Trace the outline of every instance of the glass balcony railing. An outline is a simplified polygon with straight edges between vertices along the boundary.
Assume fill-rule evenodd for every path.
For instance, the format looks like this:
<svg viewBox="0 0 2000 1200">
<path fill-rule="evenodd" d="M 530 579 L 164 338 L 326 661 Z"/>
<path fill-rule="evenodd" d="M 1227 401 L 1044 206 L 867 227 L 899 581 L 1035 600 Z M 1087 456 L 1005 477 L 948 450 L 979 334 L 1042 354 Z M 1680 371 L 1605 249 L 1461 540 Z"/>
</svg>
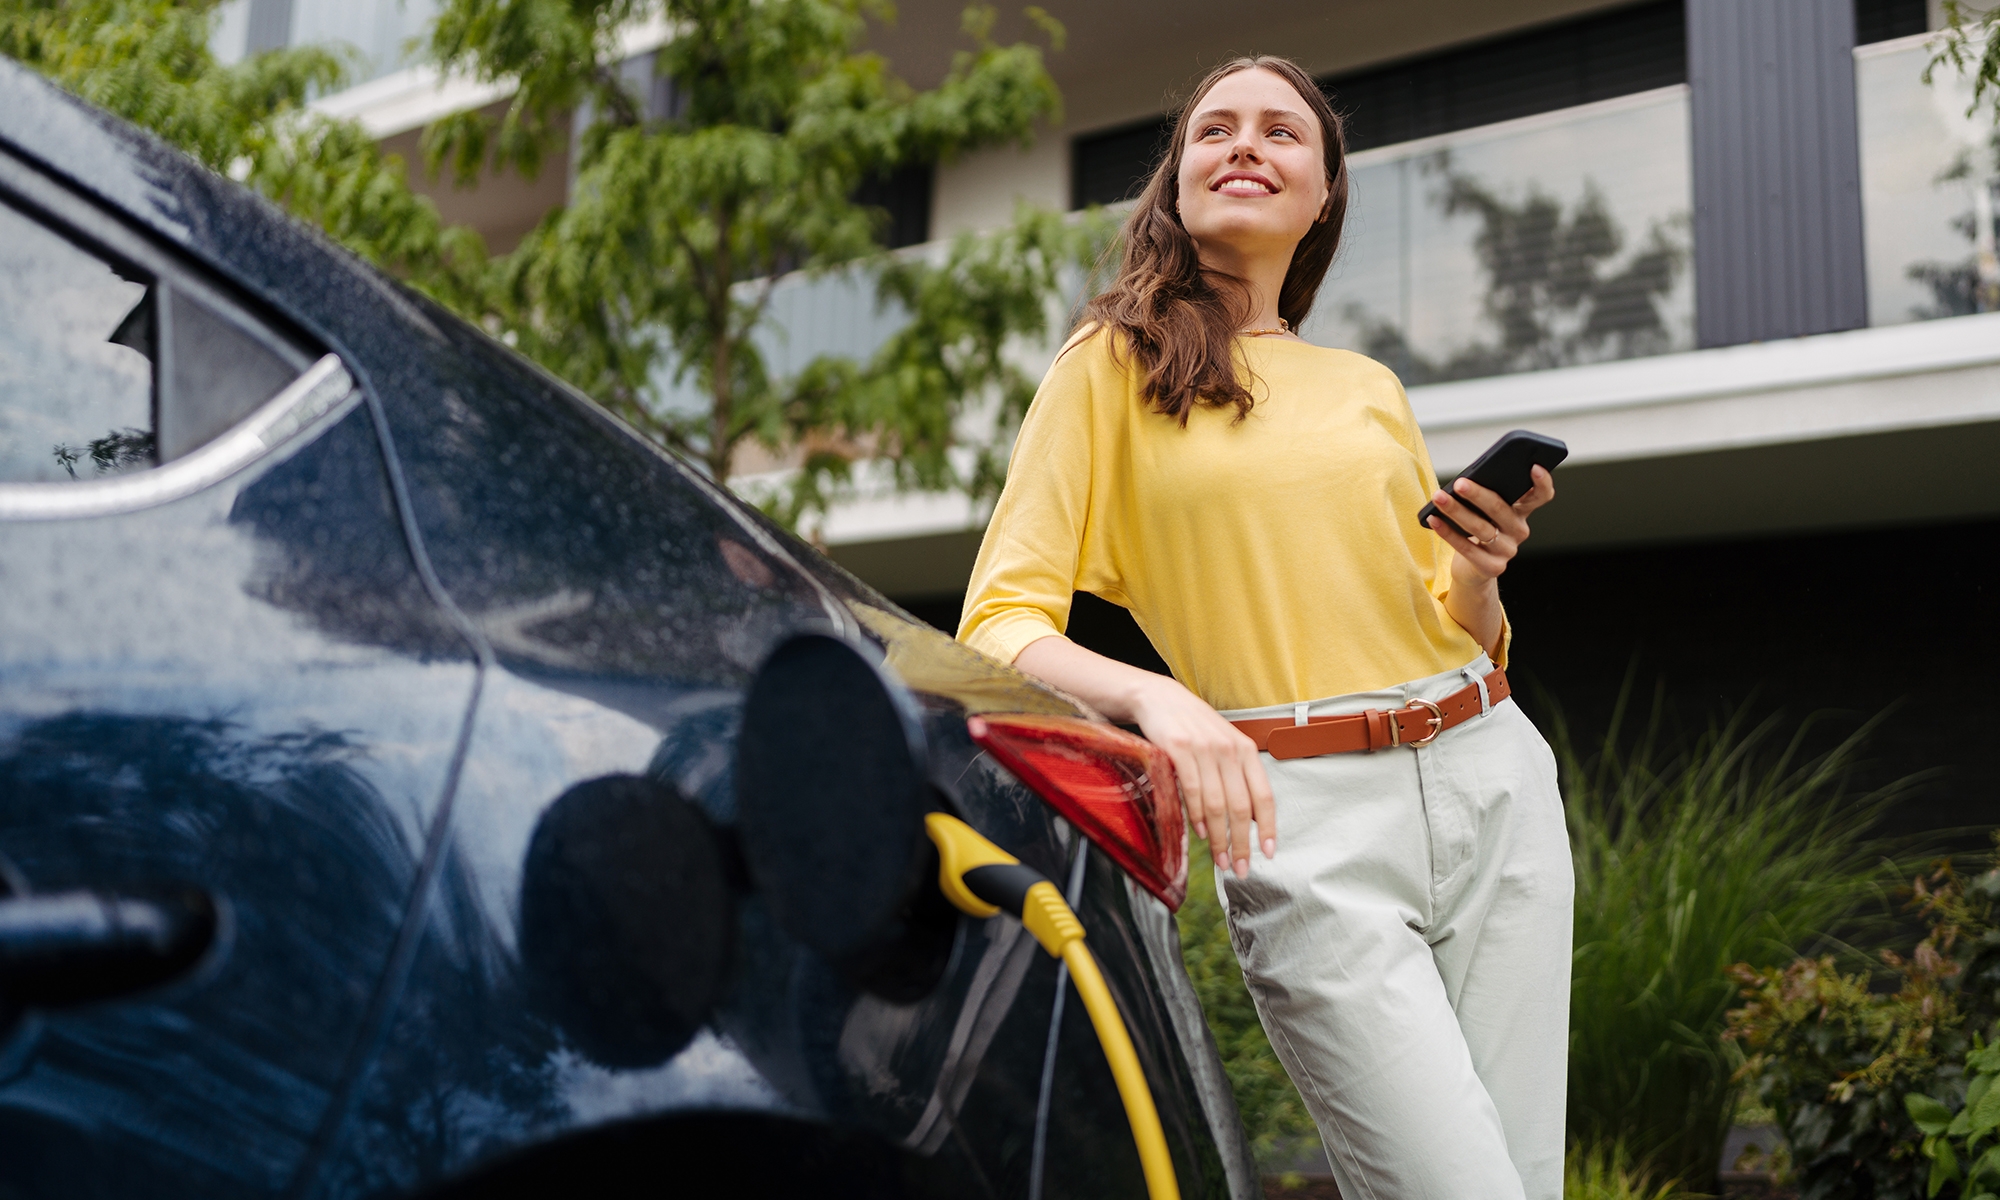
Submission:
<svg viewBox="0 0 2000 1200">
<path fill-rule="evenodd" d="M 1354 154 L 1350 159 L 1351 195 L 1343 247 L 1301 332 L 1309 341 L 1360 351 L 1392 367 L 1409 386 L 1690 350 L 1695 347 L 1688 88 L 1675 86 Z M 1993 256 L 2000 191 L 2000 139 L 1985 114 L 1967 118 L 1971 86 L 1956 79 L 1921 82 L 1929 53 L 1920 37 L 1862 47 L 1856 55 L 1870 322 L 1887 324 L 2000 309 L 2000 273 Z M 871 354 L 901 324 L 901 313 L 876 309 L 871 289 L 852 277 L 785 280 L 773 295 L 769 364 L 777 374 L 798 368 L 817 353 Z"/>
<path fill-rule="evenodd" d="M 1685 350 L 1693 347 L 1687 88 L 1677 86 L 1352 155 L 1351 194 L 1344 246 L 1301 333 L 1315 343 L 1358 350 L 1389 365 L 1410 385 Z M 782 281 L 773 294 L 767 364 L 776 374 L 799 368 L 821 351 L 866 357 L 896 331 L 903 317 L 876 309 L 871 290 L 855 278 L 839 276 Z M 679 403 L 693 403 L 684 385 L 661 388 Z"/>
<path fill-rule="evenodd" d="M 1360 351 L 1392 367 L 1408 386 L 1692 349 L 1693 312 L 1687 88 L 1674 86 L 1513 121 L 1358 153 L 1350 158 L 1351 196 L 1344 245 L 1302 333 L 1311 341 Z"/>
<path fill-rule="evenodd" d="M 1921 81 L 1930 54 L 1925 36 L 1860 47 L 1855 54 L 1869 315 L 1871 324 L 1882 325 L 2000 310 L 2000 268 L 1995 261 L 1996 206 L 2000 206 L 2000 135 L 1984 107 L 1970 116 L 1972 84 L 1942 68 L 1931 85 Z"/>
</svg>

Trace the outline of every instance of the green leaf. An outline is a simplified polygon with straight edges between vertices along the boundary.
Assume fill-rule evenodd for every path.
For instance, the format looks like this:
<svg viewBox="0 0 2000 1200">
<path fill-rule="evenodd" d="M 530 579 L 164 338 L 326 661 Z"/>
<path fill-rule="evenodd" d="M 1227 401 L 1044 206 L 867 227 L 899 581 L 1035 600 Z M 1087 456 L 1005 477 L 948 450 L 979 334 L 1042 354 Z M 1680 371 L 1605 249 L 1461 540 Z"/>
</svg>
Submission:
<svg viewBox="0 0 2000 1200">
<path fill-rule="evenodd" d="M 1936 1153 L 1932 1156 L 1926 1196 L 1934 1198 L 1945 1183 L 1955 1181 L 1959 1175 L 1955 1153 L 1948 1142 L 1940 1141 L 1936 1147 Z"/>
<path fill-rule="evenodd" d="M 1989 1086 L 1983 1089 L 1977 1088 L 1980 1083 L 1990 1084 L 1993 1077 L 1984 1076 L 1975 1082 L 1974 1088 L 1969 1094 L 1968 1113 L 1969 1133 L 1975 1137 L 1991 1132 L 2000 1126 L 2000 1088 Z M 1978 1092 L 1978 1100 L 1969 1100 L 1973 1092 Z"/>
<path fill-rule="evenodd" d="M 1952 1113 L 1942 1102 L 1922 1093 L 1911 1093 L 1905 1096 L 1905 1107 L 1912 1120 L 1920 1130 L 1927 1134 L 1942 1134 L 1952 1121 Z"/>
<path fill-rule="evenodd" d="M 1966 1173 L 1968 1181 L 2000 1182 L 2000 1145 L 1996 1145 L 1985 1152 Z"/>
</svg>

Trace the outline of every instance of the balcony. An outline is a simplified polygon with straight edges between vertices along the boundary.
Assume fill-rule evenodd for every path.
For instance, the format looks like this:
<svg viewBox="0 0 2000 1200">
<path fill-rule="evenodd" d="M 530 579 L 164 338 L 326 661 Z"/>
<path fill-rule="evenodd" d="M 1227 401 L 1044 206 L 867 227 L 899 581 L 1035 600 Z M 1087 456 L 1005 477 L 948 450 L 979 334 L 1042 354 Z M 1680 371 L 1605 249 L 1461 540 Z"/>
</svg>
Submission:
<svg viewBox="0 0 2000 1200">
<path fill-rule="evenodd" d="M 1986 111 L 1966 116 L 1973 103 L 1970 84 L 1943 71 L 1931 86 L 1920 80 L 1930 56 L 1927 35 L 1860 47 L 1855 53 L 1870 324 L 1880 326 L 2000 310 L 2000 270 L 1995 263 L 1995 209 L 2000 190 L 2000 141 Z"/>
<path fill-rule="evenodd" d="M 1697 351 L 1695 344 L 1688 88 L 1675 86 L 1354 154 L 1347 240 L 1302 333 L 1311 341 L 1369 353 L 1403 377 L 1439 469 L 1455 471 L 1503 430 L 1529 424 L 1572 443 L 1564 505 L 1537 526 L 1537 545 L 1547 549 L 1969 517 L 2000 505 L 1979 482 L 2000 443 L 2000 299 L 1991 266 L 1996 158 L 1990 130 L 1962 117 L 1971 97 L 1956 80 L 1922 83 L 1926 37 L 1862 46 L 1855 54 L 1870 328 Z M 838 558 L 910 595 L 956 587 L 976 545 L 980 515 L 960 498 L 897 496 L 883 488 L 838 507 L 820 531 Z M 895 326 L 848 283 L 797 284 L 782 300 L 788 356 L 837 345 L 865 353 Z M 1700 499 L 1663 503 L 1698 479 Z"/>
<path fill-rule="evenodd" d="M 1676 86 L 1355 154 L 1350 158 L 1350 204 L 1345 244 L 1303 333 L 1309 340 L 1363 352 L 1394 368 L 1408 386 L 1568 366 L 1693 349 L 1687 87 Z"/>
</svg>

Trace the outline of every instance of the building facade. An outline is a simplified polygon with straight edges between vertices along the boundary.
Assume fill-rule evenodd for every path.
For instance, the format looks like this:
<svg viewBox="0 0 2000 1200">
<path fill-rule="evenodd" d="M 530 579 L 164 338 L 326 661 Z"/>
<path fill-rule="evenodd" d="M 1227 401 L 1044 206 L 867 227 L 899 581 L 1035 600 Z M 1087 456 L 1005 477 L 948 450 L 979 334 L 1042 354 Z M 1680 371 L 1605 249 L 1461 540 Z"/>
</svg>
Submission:
<svg viewBox="0 0 2000 1200">
<path fill-rule="evenodd" d="M 1212 63 L 1241 52 L 1285 53 L 1314 72 L 1349 121 L 1353 197 L 1345 245 L 1304 335 L 1373 355 L 1401 374 L 1440 470 L 1451 473 L 1507 428 L 1530 427 L 1570 443 L 1559 495 L 1506 583 L 1520 674 L 1545 686 L 1579 728 L 1600 726 L 1629 668 L 1644 686 L 1659 676 L 1690 712 L 1759 695 L 1761 705 L 1867 715 L 1899 703 L 1878 739 L 1878 777 L 1942 767 L 1906 815 L 1912 826 L 1990 820 L 2000 775 L 1976 750 L 2000 709 L 1980 684 L 2000 655 L 1993 556 L 2000 543 L 2000 272 L 1993 257 L 2000 154 L 1990 116 L 1968 116 L 1969 84 L 1921 80 L 1940 15 L 1934 0 L 1470 0 L 1201 4 L 1180 0 L 1044 0 L 1069 37 L 1048 62 L 1064 94 L 1064 121 L 1025 151 L 1008 148 L 903 173 L 881 189 L 898 245 L 1002 224 L 1020 201 L 1067 209 L 1125 201 L 1155 161 L 1171 108 Z M 360 48 L 360 83 L 320 103 L 359 120 L 411 160 L 423 126 L 447 112 L 504 102 L 504 93 L 439 78 L 404 49 L 431 16 L 430 0 L 233 0 L 217 36 L 224 55 L 309 40 L 342 39 Z M 818 533 L 836 559 L 924 616 L 953 625 L 983 516 L 961 497 L 862 495 L 830 514 Z M 777 309 L 789 333 L 777 363 L 834 348 L 866 355 L 895 324 L 836 279 L 785 287 Z M 425 182 L 447 217 L 471 223 L 505 250 L 567 191 L 560 155 L 536 181 L 490 177 L 468 191 Z M 934 82 L 961 44 L 956 1 L 908 0 L 871 42 L 913 84 Z M 1077 637 L 1135 661 L 1156 661 L 1124 614 L 1085 597 L 1074 620 Z M 665 28 L 633 30 L 622 49 L 635 84 L 645 88 Z M 1001 13 L 1000 40 L 1039 36 L 1019 13 Z M 1338 514 L 1291 514 L 1303 538 Z"/>
</svg>

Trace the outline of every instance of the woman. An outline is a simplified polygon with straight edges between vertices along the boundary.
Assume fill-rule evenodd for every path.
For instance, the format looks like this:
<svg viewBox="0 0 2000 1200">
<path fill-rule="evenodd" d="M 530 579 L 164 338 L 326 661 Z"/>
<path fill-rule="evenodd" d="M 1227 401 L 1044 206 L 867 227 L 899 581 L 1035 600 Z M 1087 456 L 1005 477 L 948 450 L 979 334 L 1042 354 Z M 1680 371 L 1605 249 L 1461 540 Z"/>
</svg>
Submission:
<svg viewBox="0 0 2000 1200">
<path fill-rule="evenodd" d="M 1348 187 L 1340 121 L 1307 75 L 1287 59 L 1263 57 L 1231 61 L 1206 78 L 1178 119 L 1173 144 L 1127 221 L 1122 269 L 1052 366 L 1026 417 L 970 586 L 959 637 L 1139 729 L 1170 753 L 1196 833 L 1210 838 L 1233 942 L 1271 1041 L 1314 1116 L 1343 1194 L 1357 1200 L 1561 1195 L 1572 879 L 1552 754 L 1504 689 L 1508 637 L 1496 581 L 1529 533 L 1527 516 L 1554 496 L 1549 473 L 1536 467 L 1533 490 L 1513 506 L 1468 480 L 1441 491 L 1404 393 L 1391 372 L 1360 355 L 1312 346 L 1296 336 L 1338 246 Z M 1074 590 L 1126 605 L 1175 673 L 1171 679 L 1103 658 L 1062 636 Z M 1414 520 L 1428 498 L 1469 535 Z"/>
</svg>

